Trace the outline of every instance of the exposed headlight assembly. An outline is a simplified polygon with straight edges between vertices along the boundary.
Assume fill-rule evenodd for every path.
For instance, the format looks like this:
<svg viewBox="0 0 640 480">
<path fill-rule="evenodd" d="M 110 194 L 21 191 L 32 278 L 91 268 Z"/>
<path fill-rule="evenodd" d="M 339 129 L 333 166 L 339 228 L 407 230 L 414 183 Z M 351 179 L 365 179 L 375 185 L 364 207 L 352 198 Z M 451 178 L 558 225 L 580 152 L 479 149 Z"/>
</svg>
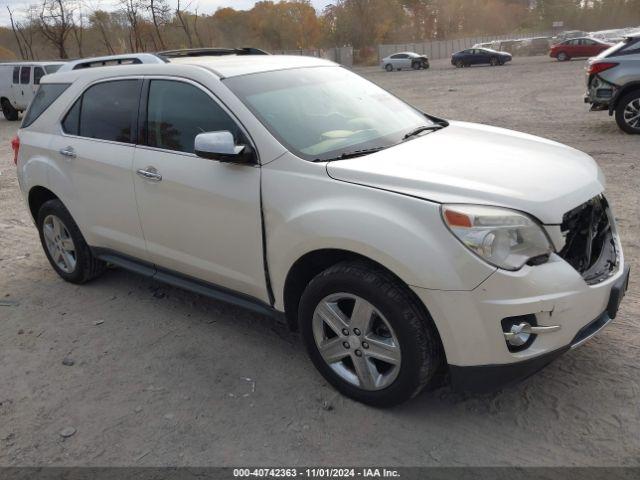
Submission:
<svg viewBox="0 0 640 480">
<path fill-rule="evenodd" d="M 546 261 L 549 255 L 553 251 L 553 247 L 543 228 L 532 218 L 522 213 L 504 208 L 475 205 L 452 204 L 442 206 L 442 218 L 451 231 L 466 247 L 489 263 L 500 268 L 513 271 L 518 270 L 531 261 L 536 263 Z"/>
</svg>

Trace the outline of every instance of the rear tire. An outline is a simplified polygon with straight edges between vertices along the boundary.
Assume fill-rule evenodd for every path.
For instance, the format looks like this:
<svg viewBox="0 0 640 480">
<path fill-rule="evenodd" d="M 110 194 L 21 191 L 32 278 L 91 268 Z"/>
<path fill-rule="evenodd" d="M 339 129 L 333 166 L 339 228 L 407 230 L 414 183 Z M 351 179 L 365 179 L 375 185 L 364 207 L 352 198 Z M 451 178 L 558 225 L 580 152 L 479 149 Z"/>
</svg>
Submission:
<svg viewBox="0 0 640 480">
<path fill-rule="evenodd" d="M 2 99 L 1 106 L 3 114 L 6 120 L 11 121 L 17 121 L 19 118 L 18 112 L 11 104 L 8 99 Z"/>
<path fill-rule="evenodd" d="M 302 338 L 312 362 L 329 383 L 345 395 L 363 403 L 380 407 L 387 407 L 401 403 L 417 395 L 431 380 L 443 363 L 441 343 L 433 321 L 424 308 L 408 289 L 389 273 L 376 266 L 360 261 L 339 263 L 316 276 L 305 289 L 299 306 L 299 325 Z M 361 332 L 357 325 L 366 325 Z"/>
<path fill-rule="evenodd" d="M 616 121 L 620 129 L 629 134 L 640 134 L 640 90 L 636 90 L 624 95 L 619 101 L 616 108 L 615 115 Z"/>
<path fill-rule="evenodd" d="M 58 275 L 65 280 L 72 283 L 81 284 L 93 279 L 102 274 L 106 268 L 106 263 L 94 257 L 72 216 L 60 200 L 53 199 L 44 203 L 39 209 L 37 223 L 41 242 L 46 255 L 50 263 Z"/>
</svg>

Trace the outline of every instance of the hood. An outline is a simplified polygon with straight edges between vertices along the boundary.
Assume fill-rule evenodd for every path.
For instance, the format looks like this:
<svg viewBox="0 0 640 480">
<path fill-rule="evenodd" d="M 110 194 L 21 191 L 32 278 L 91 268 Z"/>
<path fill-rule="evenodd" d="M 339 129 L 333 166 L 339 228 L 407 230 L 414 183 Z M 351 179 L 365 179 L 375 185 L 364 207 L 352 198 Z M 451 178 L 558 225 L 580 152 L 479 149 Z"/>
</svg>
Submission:
<svg viewBox="0 0 640 480">
<path fill-rule="evenodd" d="M 334 179 L 400 193 L 440 203 L 466 203 L 503 206 L 531 214 L 546 224 L 559 224 L 566 212 L 604 191 L 604 178 L 598 166 L 589 155 L 562 144 L 530 135 L 499 128 L 460 122 L 451 122 L 449 127 L 367 156 L 327 163 L 327 173 Z"/>
</svg>

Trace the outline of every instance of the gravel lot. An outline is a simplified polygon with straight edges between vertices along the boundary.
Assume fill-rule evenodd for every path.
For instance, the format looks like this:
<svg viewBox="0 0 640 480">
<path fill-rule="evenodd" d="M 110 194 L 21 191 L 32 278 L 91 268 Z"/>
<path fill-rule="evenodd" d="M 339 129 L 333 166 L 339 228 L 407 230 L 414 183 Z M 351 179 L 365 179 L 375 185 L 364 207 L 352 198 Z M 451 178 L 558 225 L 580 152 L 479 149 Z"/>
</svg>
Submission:
<svg viewBox="0 0 640 480">
<path fill-rule="evenodd" d="M 375 410 L 341 397 L 320 377 L 307 359 L 296 335 L 269 319 L 116 270 L 81 288 L 64 282 L 55 275 L 42 252 L 36 232 L 20 196 L 9 145 L 18 123 L 0 122 L 0 351 L 0 465 L 285 465 L 326 464 L 375 465 L 640 465 L 640 297 L 636 275 L 618 318 L 601 335 L 518 386 L 487 396 L 461 396 L 444 387 L 391 410 Z M 640 138 L 622 134 L 607 113 L 589 113 L 581 98 L 584 88 L 583 61 L 560 63 L 542 57 L 516 60 L 506 67 L 457 69 L 437 60 L 430 71 L 386 73 L 372 67 L 358 71 L 419 107 L 439 116 L 498 125 L 558 140 L 592 154 L 608 177 L 608 195 L 617 215 L 628 262 L 640 273 Z M 77 431 L 67 439 L 59 434 L 67 426 Z M 71 367 L 62 364 L 66 356 L 75 362 Z"/>
</svg>

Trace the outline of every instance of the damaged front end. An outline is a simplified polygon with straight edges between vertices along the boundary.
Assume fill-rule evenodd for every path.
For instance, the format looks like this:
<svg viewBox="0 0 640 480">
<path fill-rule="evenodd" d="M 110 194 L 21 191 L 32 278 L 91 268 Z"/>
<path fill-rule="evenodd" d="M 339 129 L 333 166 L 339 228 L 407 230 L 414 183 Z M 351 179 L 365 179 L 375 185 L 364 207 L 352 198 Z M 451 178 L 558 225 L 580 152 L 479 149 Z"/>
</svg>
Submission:
<svg viewBox="0 0 640 480">
<path fill-rule="evenodd" d="M 611 211 L 604 196 L 600 195 L 565 214 L 561 228 L 562 233 L 565 238 L 565 244 L 559 255 L 580 273 L 588 285 L 592 285 L 602 282 L 614 274 L 617 270 L 620 260 L 620 255 L 617 248 L 615 225 Z"/>
</svg>

